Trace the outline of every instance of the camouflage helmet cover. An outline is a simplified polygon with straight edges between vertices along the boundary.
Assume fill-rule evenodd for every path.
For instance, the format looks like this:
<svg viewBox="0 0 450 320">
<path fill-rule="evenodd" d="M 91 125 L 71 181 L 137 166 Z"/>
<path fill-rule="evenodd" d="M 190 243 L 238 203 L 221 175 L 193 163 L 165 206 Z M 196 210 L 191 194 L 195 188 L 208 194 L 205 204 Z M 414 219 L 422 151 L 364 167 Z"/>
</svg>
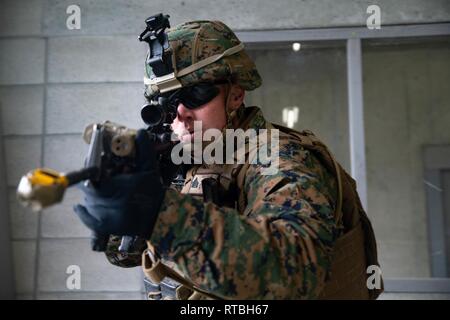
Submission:
<svg viewBox="0 0 450 320">
<path fill-rule="evenodd" d="M 202 82 L 231 81 L 246 90 L 252 90 L 260 86 L 262 81 L 254 63 L 243 49 L 243 45 L 230 28 L 220 21 L 191 21 L 176 26 L 167 30 L 170 47 L 173 53 L 172 60 L 172 64 L 174 65 L 175 75 L 181 86 L 190 86 Z M 146 95 L 151 96 L 158 92 L 150 84 L 150 79 L 156 78 L 150 66 L 146 64 L 144 81 L 146 84 Z M 186 73 L 187 68 L 202 61 L 206 62 L 207 58 L 212 59 L 215 55 L 216 59 L 196 70 Z M 226 53 L 221 58 L 219 55 Z"/>
</svg>

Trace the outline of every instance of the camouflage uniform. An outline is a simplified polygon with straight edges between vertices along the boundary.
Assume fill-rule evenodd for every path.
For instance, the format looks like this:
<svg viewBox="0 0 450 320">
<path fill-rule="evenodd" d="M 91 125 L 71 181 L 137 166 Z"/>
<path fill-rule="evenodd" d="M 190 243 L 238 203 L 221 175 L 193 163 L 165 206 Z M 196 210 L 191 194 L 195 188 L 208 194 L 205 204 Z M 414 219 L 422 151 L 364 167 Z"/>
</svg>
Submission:
<svg viewBox="0 0 450 320">
<path fill-rule="evenodd" d="M 246 175 L 244 192 L 246 204 L 242 211 L 229 207 L 220 207 L 212 203 L 204 203 L 202 198 L 179 193 L 175 190 L 168 190 L 162 205 L 157 222 L 150 240 L 164 259 L 175 262 L 178 268 L 201 288 L 227 298 L 250 299 L 283 299 L 316 298 L 322 289 L 329 270 L 333 245 L 341 230 L 340 226 L 336 226 L 334 215 L 337 191 L 335 178 L 318 161 L 311 152 L 303 148 L 290 136 L 280 133 L 279 170 L 276 175 L 260 175 L 264 166 L 260 164 L 250 165 Z M 261 129 L 267 125 L 259 111 L 250 121 L 248 128 Z M 133 265 L 132 259 L 124 259 L 122 263 L 117 263 L 115 252 L 107 252 L 111 262 L 122 266 Z M 135 253 L 134 265 L 140 265 L 140 253 Z M 249 108 L 238 110 L 241 115 Z"/>
<path fill-rule="evenodd" d="M 279 171 L 273 175 L 263 175 L 264 164 L 251 164 L 246 171 L 241 190 L 236 190 L 237 184 L 234 180 L 228 192 L 236 203 L 225 206 L 203 201 L 203 198 L 193 195 L 185 185 L 183 193 L 173 189 L 167 190 L 153 233 L 149 241 L 162 258 L 194 283 L 198 287 L 222 298 L 251 299 L 295 299 L 319 297 L 330 274 L 333 250 L 336 241 L 345 232 L 341 220 L 335 220 L 335 212 L 338 206 L 338 186 L 334 173 L 327 169 L 311 151 L 303 147 L 294 136 L 280 131 L 279 142 Z M 205 59 L 237 46 L 239 41 L 229 28 L 219 22 L 193 21 L 174 28 L 168 33 L 177 73 Z M 261 79 L 254 64 L 245 51 L 241 50 L 178 78 L 183 87 L 206 81 L 229 80 L 247 90 L 252 90 L 261 85 Z M 230 112 L 226 105 L 228 123 L 226 128 L 261 129 L 272 128 L 256 107 L 246 108 L 242 106 L 236 111 Z M 121 267 L 141 266 L 141 253 L 147 247 L 142 238 L 133 252 L 123 255 L 118 253 L 119 237 L 111 237 L 106 254 L 110 262 Z M 155 95 L 155 87 L 149 84 L 146 88 L 146 96 Z M 149 82 L 154 77 L 151 68 L 146 68 L 146 77 Z M 195 165 L 187 173 L 194 177 L 196 171 L 203 166 Z"/>
</svg>

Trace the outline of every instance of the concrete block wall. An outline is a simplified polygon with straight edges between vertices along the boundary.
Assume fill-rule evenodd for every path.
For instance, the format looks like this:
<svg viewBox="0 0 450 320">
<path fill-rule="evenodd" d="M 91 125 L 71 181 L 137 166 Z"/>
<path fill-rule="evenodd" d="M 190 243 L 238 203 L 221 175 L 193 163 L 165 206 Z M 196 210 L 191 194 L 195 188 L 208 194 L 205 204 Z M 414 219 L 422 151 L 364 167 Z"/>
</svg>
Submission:
<svg viewBox="0 0 450 320">
<path fill-rule="evenodd" d="M 80 167 L 87 149 L 80 137 L 86 124 L 107 119 L 135 127 L 140 127 L 139 110 L 142 103 L 142 69 L 146 48 L 135 39 L 143 27 L 145 17 L 160 12 L 170 13 L 172 24 L 194 19 L 220 19 L 236 30 L 252 30 L 298 28 L 316 28 L 364 25 L 367 17 L 366 9 L 369 4 L 379 4 L 382 10 L 382 24 L 427 23 L 449 21 L 450 8 L 446 0 L 423 1 L 419 0 L 342 1 L 337 7 L 332 0 L 281 1 L 253 0 L 243 2 L 214 0 L 170 1 L 81 0 L 75 3 L 81 7 L 81 30 L 66 29 L 66 8 L 75 2 L 69 0 L 3 0 L 0 5 L 0 100 L 4 156 L 7 191 L 5 197 L 9 215 L 15 275 L 16 297 L 22 299 L 138 299 L 143 297 L 140 268 L 121 269 L 111 266 L 102 255 L 89 251 L 88 232 L 74 216 L 71 207 L 81 199 L 78 190 L 69 190 L 64 203 L 34 215 L 19 205 L 15 199 L 15 189 L 21 175 L 34 168 L 45 166 L 64 171 Z M 315 130 L 329 143 L 343 163 L 348 167 L 348 139 L 343 129 L 346 119 L 345 84 L 345 57 L 341 49 L 328 49 L 316 54 L 305 52 L 303 74 L 295 75 L 284 83 L 295 97 L 289 99 L 287 94 L 275 104 L 277 93 L 270 88 L 276 82 L 271 80 L 272 68 L 264 59 L 280 63 L 289 62 L 290 52 L 281 53 L 287 59 L 280 62 L 275 54 L 270 53 L 265 57 L 255 57 L 266 81 L 267 93 L 249 95 L 249 102 L 261 103 L 270 119 L 278 120 L 280 116 L 270 105 L 299 103 L 303 112 L 300 124 Z M 66 267 L 73 264 L 80 265 L 82 273 L 82 286 L 80 291 L 66 289 Z M 340 131 L 342 136 L 334 136 L 330 127 Z M 327 108 L 325 113 L 314 107 L 319 105 Z M 333 71 L 328 75 L 322 63 Z M 301 81 L 299 87 L 289 81 Z M 325 87 L 326 94 L 321 94 L 320 87 Z"/>
<path fill-rule="evenodd" d="M 317 28 L 365 25 L 367 17 L 366 10 L 369 5 L 379 5 L 382 12 L 382 23 L 386 25 L 442 22 L 449 21 L 450 10 L 447 0 L 342 0 L 337 3 L 333 0 L 284 0 L 276 2 L 269 0 L 228 1 L 212 0 L 156 0 L 152 1 L 140 0 L 131 1 L 119 0 L 79 0 L 75 2 L 68 0 L 3 0 L 0 15 L 0 31 L 2 36 L 72 36 L 75 32 L 65 28 L 67 16 L 65 12 L 68 5 L 77 4 L 81 9 L 82 16 L 81 29 L 76 31 L 76 35 L 135 35 L 140 33 L 144 19 L 152 14 L 160 12 L 170 13 L 173 25 L 189 20 L 202 19 L 220 19 L 235 30 L 287 29 L 292 28 Z"/>
<path fill-rule="evenodd" d="M 20 177 L 29 170 L 38 167 L 48 167 L 65 172 L 82 167 L 87 148 L 80 136 L 86 124 L 107 119 L 133 127 L 140 127 L 139 110 L 142 103 L 142 67 L 146 48 L 137 41 L 135 35 L 106 35 L 93 37 L 79 34 L 72 36 L 45 35 L 45 17 L 52 20 L 51 14 L 62 17 L 63 24 L 53 29 L 65 28 L 66 4 L 61 12 L 48 10 L 59 4 L 44 1 L 4 1 L 1 12 L 6 20 L 0 30 L 0 92 L 2 119 L 2 136 L 5 153 L 5 167 L 8 190 L 6 197 L 9 212 L 15 282 L 16 298 L 24 299 L 143 299 L 142 275 L 139 268 L 123 269 L 112 266 L 102 254 L 91 252 L 89 245 L 89 232 L 72 212 L 72 206 L 81 200 L 81 193 L 75 188 L 67 192 L 64 203 L 35 214 L 24 208 L 16 201 L 15 191 Z M 67 277 L 66 270 L 69 265 L 79 265 L 81 272 L 81 290 L 68 290 L 66 284 Z"/>
<path fill-rule="evenodd" d="M 400 277 L 421 278 L 430 276 L 430 264 L 426 206 L 423 156 L 422 152 L 425 145 L 450 145 L 450 131 L 448 127 L 450 120 L 450 97 L 448 86 L 450 79 L 450 39 L 428 43 L 408 44 L 385 46 L 365 46 L 363 57 L 364 71 L 364 91 L 368 189 L 368 209 L 378 236 L 381 263 L 388 277 Z"/>
</svg>

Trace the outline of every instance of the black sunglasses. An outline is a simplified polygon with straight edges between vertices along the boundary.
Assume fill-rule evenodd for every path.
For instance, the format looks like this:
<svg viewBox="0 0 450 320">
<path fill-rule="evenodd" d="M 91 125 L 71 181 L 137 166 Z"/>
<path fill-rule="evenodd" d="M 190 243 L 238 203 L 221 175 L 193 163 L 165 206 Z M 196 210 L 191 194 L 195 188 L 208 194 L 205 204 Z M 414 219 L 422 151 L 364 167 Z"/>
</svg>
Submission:
<svg viewBox="0 0 450 320">
<path fill-rule="evenodd" d="M 179 89 L 174 92 L 169 92 L 161 96 L 167 98 L 169 104 L 176 107 L 181 103 L 189 109 L 195 109 L 200 107 L 206 104 L 212 100 L 217 97 L 220 92 L 220 88 L 218 86 L 219 83 L 200 83 L 195 85 Z"/>
</svg>

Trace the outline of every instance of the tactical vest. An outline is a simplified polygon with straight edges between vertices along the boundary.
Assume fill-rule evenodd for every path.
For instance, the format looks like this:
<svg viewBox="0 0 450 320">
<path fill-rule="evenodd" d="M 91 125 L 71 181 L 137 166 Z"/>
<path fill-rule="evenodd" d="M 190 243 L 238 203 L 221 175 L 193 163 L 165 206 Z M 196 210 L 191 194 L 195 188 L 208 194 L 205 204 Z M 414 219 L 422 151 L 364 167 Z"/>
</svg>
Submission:
<svg viewBox="0 0 450 320">
<path fill-rule="evenodd" d="M 338 187 L 338 194 L 335 218 L 337 223 L 342 223 L 344 227 L 344 234 L 337 239 L 334 247 L 330 274 L 318 299 L 376 299 L 383 290 L 383 282 L 380 278 L 381 288 L 369 290 L 367 284 L 368 276 L 367 267 L 372 265 L 379 266 L 377 254 L 376 242 L 371 223 L 362 207 L 356 188 L 356 183 L 334 158 L 326 146 L 310 131 L 299 132 L 285 127 L 268 123 L 269 128 L 274 127 L 285 133 L 290 135 L 297 139 L 302 147 L 312 152 L 315 156 L 327 170 L 335 175 Z M 226 196 L 227 191 L 234 190 L 240 190 L 237 195 L 228 195 L 228 200 L 227 206 L 234 207 L 242 214 L 245 207 L 244 184 L 248 164 L 235 164 L 231 165 L 221 165 L 199 166 L 193 168 L 187 173 L 185 183 L 181 192 L 199 197 L 203 196 L 202 182 L 207 179 L 213 179 L 219 183 Z M 149 249 L 144 252 L 142 265 L 148 282 L 152 284 L 155 292 L 163 298 L 194 299 L 205 298 L 218 299 L 218 297 L 197 287 L 189 280 L 154 256 L 154 251 L 149 242 Z M 179 286 L 167 284 L 167 278 L 171 278 Z M 171 291 L 172 296 L 161 294 L 165 291 Z"/>
</svg>

